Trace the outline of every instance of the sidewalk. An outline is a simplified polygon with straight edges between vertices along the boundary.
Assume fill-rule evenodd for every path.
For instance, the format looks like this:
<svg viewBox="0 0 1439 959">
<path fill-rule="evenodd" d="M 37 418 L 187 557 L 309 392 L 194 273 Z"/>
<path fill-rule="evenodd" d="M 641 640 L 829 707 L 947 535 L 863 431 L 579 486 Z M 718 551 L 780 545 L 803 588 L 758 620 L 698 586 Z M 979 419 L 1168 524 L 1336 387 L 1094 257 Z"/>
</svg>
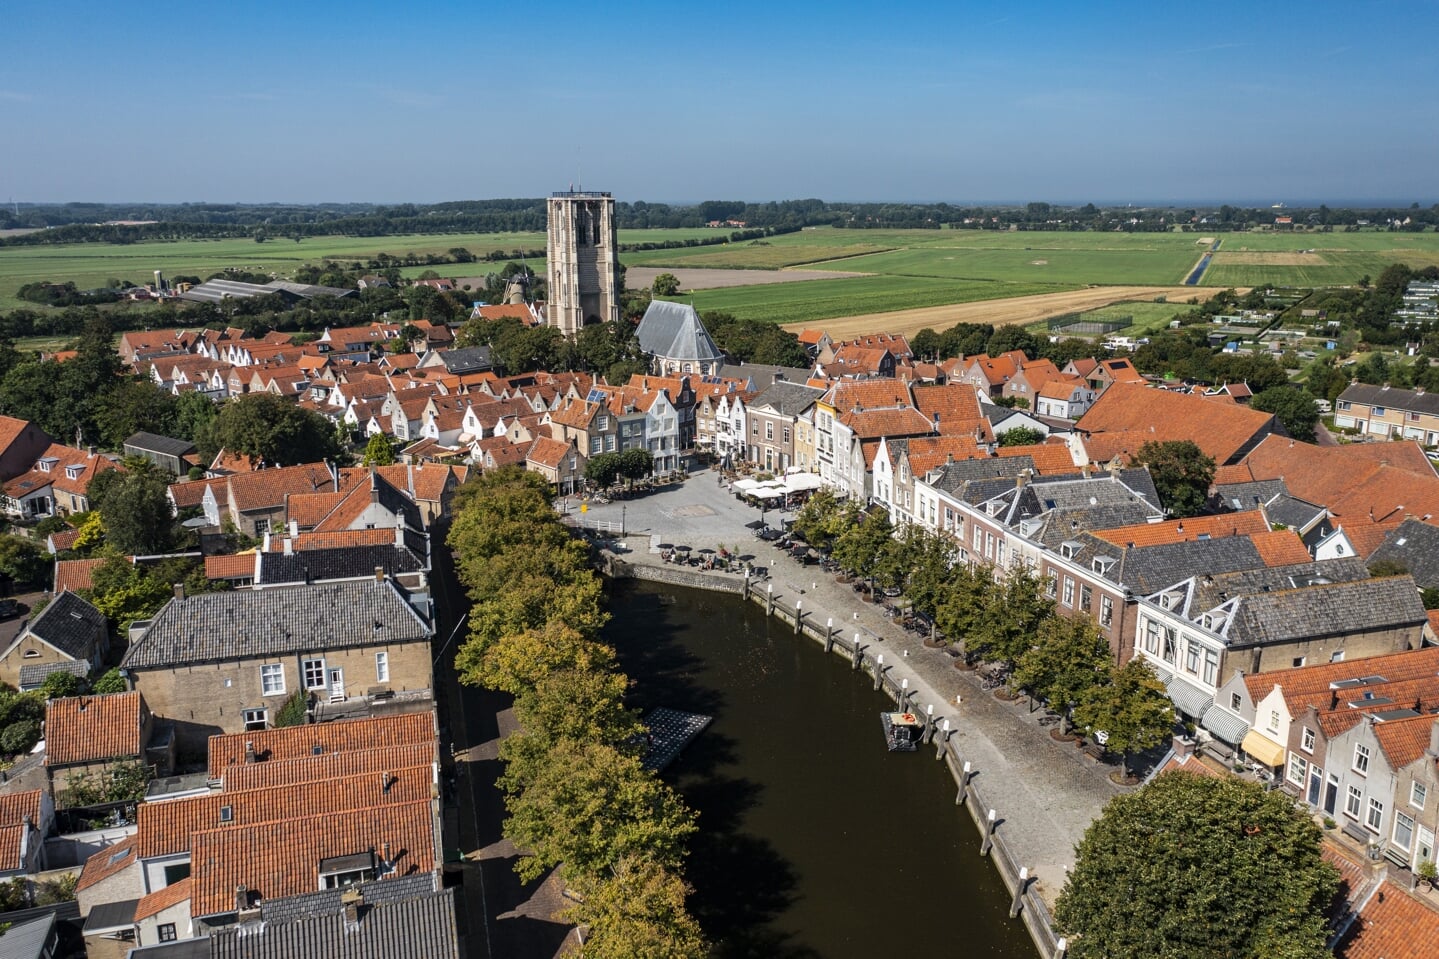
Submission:
<svg viewBox="0 0 1439 959">
<path fill-rule="evenodd" d="M 626 563 L 664 567 L 656 549 L 660 542 L 683 543 L 694 548 L 734 546 L 772 570 L 770 580 L 755 587 L 762 596 L 772 583 L 776 606 L 791 610 L 797 600 L 807 625 L 822 629 L 832 620 L 839 639 L 848 643 L 859 633 L 867 669 L 875 657 L 883 654 L 886 677 L 895 687 L 908 679 L 911 709 L 922 715 L 933 704 L 936 724 L 947 718 L 956 731 L 949 745 L 977 771 L 973 782 L 996 812 L 1005 841 L 1017 861 L 1037 877 L 1041 896 L 1052 905 L 1074 860 L 1074 847 L 1108 799 L 1125 790 L 1107 777 L 1114 768 L 1083 755 L 1072 743 L 1055 742 L 1028 712 L 1027 701 L 1002 702 L 981 688 L 978 673 L 959 671 L 946 651 L 926 648 L 921 639 L 893 623 L 876 607 L 814 565 L 804 566 L 753 536 L 744 524 L 760 517 L 759 512 L 740 503 L 708 473 L 699 473 L 678 489 L 627 502 L 622 558 Z M 587 516 L 602 520 L 619 520 L 619 510 L 613 505 L 591 509 Z M 777 525 L 781 515 L 770 510 L 766 520 Z M 873 682 L 866 674 L 855 682 Z"/>
</svg>

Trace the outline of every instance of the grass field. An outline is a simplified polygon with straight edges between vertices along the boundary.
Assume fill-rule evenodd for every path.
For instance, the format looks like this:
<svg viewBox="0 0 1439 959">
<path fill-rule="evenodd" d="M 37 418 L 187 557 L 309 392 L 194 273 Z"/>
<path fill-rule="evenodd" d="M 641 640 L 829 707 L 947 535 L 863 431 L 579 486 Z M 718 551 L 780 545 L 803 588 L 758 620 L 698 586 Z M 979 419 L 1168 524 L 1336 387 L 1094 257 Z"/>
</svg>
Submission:
<svg viewBox="0 0 1439 959">
<path fill-rule="evenodd" d="M 814 269 L 869 273 L 873 276 L 698 291 L 693 298 L 696 306 L 774 322 L 801 322 L 1070 290 L 1094 284 L 1159 288 L 1178 285 L 1205 249 L 1203 233 L 1062 233 L 943 230 L 848 230 L 820 227 L 754 241 L 621 254 L 625 265 L 703 269 Z M 298 244 L 282 239 L 259 244 L 247 239 L 138 244 L 0 248 L 0 310 L 26 305 L 13 296 L 20 285 L 37 280 L 73 281 L 82 288 L 102 287 L 110 279 L 145 282 L 158 267 L 167 273 L 208 275 L 228 267 L 287 275 L 300 265 L 334 258 L 345 264 L 380 254 L 442 253 L 459 246 L 478 254 L 545 247 L 543 233 L 308 238 Z M 1266 283 L 1295 286 L 1353 283 L 1366 274 L 1376 278 L 1389 263 L 1439 264 L 1439 234 L 1370 233 L 1293 234 L 1257 233 L 1215 235 L 1224 242 L 1203 279 L 1204 288 L 1245 287 Z M 620 243 L 656 242 L 716 237 L 716 230 L 694 229 L 620 232 Z M 480 276 L 499 265 L 485 262 L 434 267 L 442 276 Z M 540 274 L 546 269 L 543 258 L 526 261 Z M 431 267 L 404 268 L 411 278 Z"/>
<path fill-rule="evenodd" d="M 684 299 L 701 311 L 716 310 L 739 316 L 783 324 L 809 323 L 834 317 L 964 303 L 1064 291 L 1066 287 L 1053 285 L 1009 283 L 980 280 L 949 280 L 927 277 L 868 276 L 862 277 L 762 285 L 698 291 Z"/>
<path fill-rule="evenodd" d="M 1122 301 L 1097 309 L 1082 312 L 1081 316 L 1086 319 L 1099 320 L 1114 316 L 1127 315 L 1132 316 L 1133 326 L 1118 331 L 1117 335 L 1136 337 L 1149 336 L 1168 327 L 1169 322 L 1177 316 L 1193 308 L 1182 300 L 1173 299 L 1167 302 L 1139 301 Z M 1048 335 L 1048 320 L 1029 325 L 1028 329 L 1037 335 Z"/>
</svg>

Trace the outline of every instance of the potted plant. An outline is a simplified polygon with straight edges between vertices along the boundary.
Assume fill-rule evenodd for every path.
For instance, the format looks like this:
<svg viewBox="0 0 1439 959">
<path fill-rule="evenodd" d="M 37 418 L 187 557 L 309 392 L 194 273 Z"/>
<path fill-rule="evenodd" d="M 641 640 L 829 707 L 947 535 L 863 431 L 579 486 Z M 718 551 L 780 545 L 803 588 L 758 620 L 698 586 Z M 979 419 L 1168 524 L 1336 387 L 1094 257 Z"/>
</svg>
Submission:
<svg viewBox="0 0 1439 959">
<path fill-rule="evenodd" d="M 1333 830 L 1337 824 L 1333 818 L 1326 816 L 1323 820 L 1323 828 L 1326 830 Z"/>
<path fill-rule="evenodd" d="M 1415 874 L 1419 881 L 1423 883 L 1431 889 L 1435 887 L 1437 881 L 1439 881 L 1439 867 L 1437 867 L 1435 862 L 1426 860 L 1420 863 Z"/>
</svg>

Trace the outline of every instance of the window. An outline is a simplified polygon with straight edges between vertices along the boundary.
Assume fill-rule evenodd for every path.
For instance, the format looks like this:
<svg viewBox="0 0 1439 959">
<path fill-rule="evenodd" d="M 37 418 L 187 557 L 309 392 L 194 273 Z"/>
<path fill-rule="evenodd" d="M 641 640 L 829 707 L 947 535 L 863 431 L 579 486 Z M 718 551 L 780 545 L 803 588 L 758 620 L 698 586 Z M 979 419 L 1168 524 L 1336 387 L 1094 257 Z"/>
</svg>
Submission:
<svg viewBox="0 0 1439 959">
<path fill-rule="evenodd" d="M 1368 803 L 1368 807 L 1365 819 L 1367 827 L 1376 833 L 1380 831 L 1384 807 L 1382 802 L 1375 798 L 1371 797 Z"/>
<path fill-rule="evenodd" d="M 1186 640 L 1186 655 L 1185 668 L 1188 673 L 1192 675 L 1198 675 L 1198 667 L 1200 659 L 1200 648 L 1197 642 L 1192 639 Z"/>
<path fill-rule="evenodd" d="M 262 731 L 268 727 L 268 711 L 264 708 L 242 710 L 245 731 Z"/>
<path fill-rule="evenodd" d="M 1291 753 L 1288 766 L 1287 777 L 1289 781 L 1298 784 L 1303 784 L 1305 773 L 1307 769 L 1307 764 L 1306 760 L 1296 754 Z"/>
<path fill-rule="evenodd" d="M 598 454 L 602 452 L 602 445 L 603 441 L 601 437 L 597 436 L 591 438 L 590 447 L 591 454 Z"/>
<path fill-rule="evenodd" d="M 1344 812 L 1347 816 L 1356 820 L 1358 819 L 1361 806 L 1361 793 L 1358 787 L 1351 785 L 1347 787 Z"/>
<path fill-rule="evenodd" d="M 1414 820 L 1405 814 L 1396 812 L 1396 820 L 1393 833 L 1394 844 L 1401 849 L 1408 851 L 1412 846 Z"/>
<path fill-rule="evenodd" d="M 1372 408 L 1372 415 L 1377 416 L 1381 416 L 1385 415 L 1387 411 L 1385 407 L 1379 407 L 1377 406 Z"/>
<path fill-rule="evenodd" d="M 1301 734 L 1301 750 L 1313 754 L 1316 737 L 1315 731 L 1308 727 L 1303 727 Z"/>
<path fill-rule="evenodd" d="M 261 666 L 262 694 L 267 695 L 278 695 L 286 693 L 283 668 L 283 664 L 266 664 Z"/>
<path fill-rule="evenodd" d="M 253 521 L 253 529 L 255 537 L 262 537 L 269 530 L 270 526 L 269 521 L 264 519 L 261 519 Z"/>
<path fill-rule="evenodd" d="M 766 422 L 765 427 L 765 439 L 772 441 L 774 437 L 774 426 L 772 422 Z"/>
<path fill-rule="evenodd" d="M 1092 587 L 1085 585 L 1081 585 L 1080 594 L 1080 609 L 1087 611 L 1090 610 L 1092 601 Z"/>
<path fill-rule="evenodd" d="M 1106 627 L 1111 626 L 1113 617 L 1113 601 L 1111 597 L 1107 596 L 1102 596 L 1100 602 L 1100 625 Z"/>
<path fill-rule="evenodd" d="M 177 940 L 176 923 L 166 923 L 158 926 L 158 938 L 160 942 L 168 942 Z"/>
<path fill-rule="evenodd" d="M 614 434 L 609 434 L 605 437 L 606 443 L 606 448 L 608 452 L 614 452 L 616 449 L 616 438 Z"/>
<path fill-rule="evenodd" d="M 325 687 L 325 663 L 323 659 L 306 659 L 301 662 L 305 689 L 316 689 Z"/>
<path fill-rule="evenodd" d="M 1162 656 L 1163 660 L 1171 665 L 1175 663 L 1177 654 L 1176 645 L 1176 636 L 1175 631 L 1171 628 L 1166 627 L 1164 630 Z"/>
<path fill-rule="evenodd" d="M 1427 796 L 1427 786 L 1418 782 L 1414 782 L 1411 786 L 1411 794 L 1410 803 L 1414 808 L 1424 810 Z"/>
<path fill-rule="evenodd" d="M 1303 668 L 1306 664 L 1306 657 L 1300 656 L 1302 657 L 1296 657 L 1292 659 L 1292 668 Z"/>
<path fill-rule="evenodd" d="M 1344 650 L 1336 650 L 1331 654 L 1330 663 L 1336 663 L 1344 661 Z"/>
<path fill-rule="evenodd" d="M 758 436 L 758 422 L 757 420 L 752 423 L 752 435 Z"/>
<path fill-rule="evenodd" d="M 1207 648 L 1204 653 L 1204 671 L 1203 678 L 1206 683 L 1212 686 L 1216 683 L 1217 678 L 1218 656 L 1217 652 Z"/>
<path fill-rule="evenodd" d="M 1158 650 L 1158 639 L 1159 625 L 1154 621 L 1150 620 L 1146 622 L 1145 649 L 1151 654 L 1157 654 Z"/>
<path fill-rule="evenodd" d="M 375 653 L 375 662 L 376 678 L 377 682 L 389 682 L 388 652 L 383 651 Z"/>
<path fill-rule="evenodd" d="M 1064 580 L 1063 590 L 1061 602 L 1065 607 L 1072 607 L 1074 598 L 1074 582 L 1072 578 L 1066 576 Z"/>
<path fill-rule="evenodd" d="M 1269 723 L 1267 729 L 1271 732 L 1277 732 L 1279 727 L 1279 712 L 1276 710 L 1271 710 L 1269 716 Z"/>
<path fill-rule="evenodd" d="M 1241 709 L 1242 702 L 1240 693 L 1232 693 L 1230 699 L 1230 707 L 1232 711 L 1238 713 Z"/>
<path fill-rule="evenodd" d="M 785 428 L 782 433 L 782 440 L 785 444 L 789 444 L 791 440 L 791 432 L 789 428 Z"/>
<path fill-rule="evenodd" d="M 1352 766 L 1353 770 L 1363 775 L 1367 775 L 1370 755 L 1370 751 L 1366 745 L 1356 743 Z"/>
</svg>

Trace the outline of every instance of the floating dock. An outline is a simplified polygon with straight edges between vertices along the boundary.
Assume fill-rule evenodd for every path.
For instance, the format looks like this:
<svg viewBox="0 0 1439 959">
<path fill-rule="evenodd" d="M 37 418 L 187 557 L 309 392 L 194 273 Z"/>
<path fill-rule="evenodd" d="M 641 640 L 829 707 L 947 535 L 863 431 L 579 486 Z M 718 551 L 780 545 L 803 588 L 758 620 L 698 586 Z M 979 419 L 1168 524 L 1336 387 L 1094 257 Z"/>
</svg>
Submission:
<svg viewBox="0 0 1439 959">
<path fill-rule="evenodd" d="M 651 770 L 660 771 L 670 764 L 688 744 L 702 732 L 712 721 L 712 716 L 686 712 L 665 707 L 661 707 L 653 710 L 641 720 L 648 731 L 648 747 L 642 759 L 643 766 Z"/>
</svg>

